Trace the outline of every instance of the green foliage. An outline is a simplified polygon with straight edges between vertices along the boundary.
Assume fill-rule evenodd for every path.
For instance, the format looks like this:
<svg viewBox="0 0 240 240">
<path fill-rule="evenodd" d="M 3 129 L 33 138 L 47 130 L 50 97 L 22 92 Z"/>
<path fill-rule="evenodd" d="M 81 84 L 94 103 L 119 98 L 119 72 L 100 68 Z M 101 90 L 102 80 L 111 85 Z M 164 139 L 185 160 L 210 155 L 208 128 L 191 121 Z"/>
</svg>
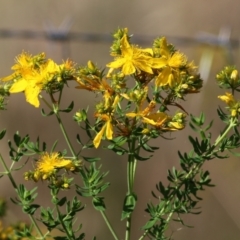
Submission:
<svg viewBox="0 0 240 240">
<path fill-rule="evenodd" d="M 81 175 L 83 179 L 83 183 L 84 185 L 82 187 L 76 184 L 76 191 L 80 196 L 89 197 L 95 197 L 106 189 L 109 185 L 109 183 L 104 183 L 103 181 L 104 177 L 109 173 L 101 173 L 100 171 L 100 167 L 98 168 L 96 168 L 94 163 L 92 163 L 89 168 L 85 167 L 81 173 Z M 98 202 L 102 202 L 102 198 L 101 201 L 96 199 L 95 201 Z"/>
<path fill-rule="evenodd" d="M 39 154 L 46 151 L 47 147 L 45 142 L 42 143 L 42 147 L 40 149 L 40 138 L 38 137 L 36 141 L 36 143 L 28 141 L 24 146 L 25 146 L 25 147 L 29 152 L 27 154 L 31 155 L 35 154 Z M 52 150 L 53 152 L 57 143 L 57 141 L 56 141 L 53 146 Z M 25 154 L 26 156 L 26 153 Z"/>
<path fill-rule="evenodd" d="M 53 229 L 57 229 L 62 232 L 66 234 L 66 237 L 58 237 L 53 239 L 66 239 L 70 240 L 71 239 L 73 240 L 84 239 L 85 234 L 81 234 L 77 236 L 76 237 L 76 233 L 80 231 L 82 227 L 81 223 L 77 228 L 73 228 L 75 221 L 76 214 L 84 209 L 84 205 L 83 207 L 81 203 L 75 196 L 72 201 L 68 201 L 66 197 L 64 197 L 60 199 L 57 197 L 58 191 L 59 190 L 53 189 L 51 190 L 53 198 L 52 201 L 55 206 L 56 207 L 52 209 L 48 207 L 49 208 L 45 208 L 41 207 L 41 216 L 40 221 L 46 226 L 50 233 Z M 64 213 L 61 213 L 60 207 L 64 207 L 62 206 L 66 206 L 65 211 Z"/>
<path fill-rule="evenodd" d="M 11 141 L 8 141 L 8 144 L 10 149 L 9 154 L 12 160 L 16 162 L 18 162 L 26 152 L 28 150 L 25 148 L 25 144 L 27 144 L 29 140 L 29 136 L 27 134 L 25 137 L 21 138 L 21 135 L 20 137 L 19 132 L 16 132 L 13 139 L 15 144 L 17 148 L 14 148 L 13 145 Z"/>
<path fill-rule="evenodd" d="M 36 187 L 31 190 L 27 190 L 24 185 L 20 184 L 18 188 L 16 190 L 18 197 L 19 198 L 12 199 L 11 197 L 11 201 L 16 204 L 20 206 L 22 206 L 22 210 L 26 213 L 32 215 L 33 215 L 37 209 L 38 209 L 40 205 L 32 203 L 35 201 L 35 200 L 38 194 L 36 191 L 37 191 L 37 187 Z"/>
</svg>

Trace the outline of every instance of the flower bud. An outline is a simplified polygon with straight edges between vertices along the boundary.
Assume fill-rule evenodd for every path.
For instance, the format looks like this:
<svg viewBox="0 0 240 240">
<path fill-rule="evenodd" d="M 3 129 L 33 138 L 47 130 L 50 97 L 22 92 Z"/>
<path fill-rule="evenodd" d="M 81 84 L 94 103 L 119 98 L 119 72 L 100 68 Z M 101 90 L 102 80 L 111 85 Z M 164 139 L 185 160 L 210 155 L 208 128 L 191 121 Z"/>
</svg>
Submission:
<svg viewBox="0 0 240 240">
<path fill-rule="evenodd" d="M 143 132 L 141 133 L 146 135 L 150 133 L 150 130 L 147 128 L 145 128 L 141 131 Z"/>
<path fill-rule="evenodd" d="M 94 71 L 96 67 L 95 66 L 92 61 L 89 60 L 87 64 L 87 65 L 90 70 Z"/>
<path fill-rule="evenodd" d="M 230 77 L 233 81 L 237 81 L 238 77 L 239 78 L 238 72 L 235 68 L 235 70 L 233 70 Z"/>
</svg>

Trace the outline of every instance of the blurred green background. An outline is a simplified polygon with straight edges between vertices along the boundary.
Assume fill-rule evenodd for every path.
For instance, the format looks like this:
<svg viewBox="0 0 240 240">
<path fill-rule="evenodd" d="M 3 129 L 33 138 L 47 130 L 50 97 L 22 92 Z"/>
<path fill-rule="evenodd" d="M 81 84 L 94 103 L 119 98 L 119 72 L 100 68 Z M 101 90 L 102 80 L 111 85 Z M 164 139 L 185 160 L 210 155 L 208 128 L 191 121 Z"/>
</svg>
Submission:
<svg viewBox="0 0 240 240">
<path fill-rule="evenodd" d="M 10 69 L 14 62 L 14 58 L 24 50 L 34 54 L 45 52 L 48 57 L 59 63 L 68 57 L 79 64 L 84 65 L 90 59 L 99 66 L 103 67 L 110 61 L 109 50 L 111 42 L 110 34 L 119 27 L 128 27 L 130 33 L 134 34 L 133 41 L 145 47 L 152 45 L 153 37 L 165 36 L 181 51 L 197 64 L 201 64 L 201 73 L 204 77 L 204 86 L 200 94 L 189 96 L 183 104 L 189 113 L 198 114 L 203 110 L 207 115 L 207 122 L 216 117 L 216 108 L 220 103 L 216 96 L 224 93 L 218 89 L 215 80 L 215 74 L 223 68 L 228 63 L 239 65 L 239 50 L 238 46 L 240 17 L 238 1 L 230 0 L 218 0 L 198 1 L 184 0 L 180 1 L 134 0 L 130 1 L 98 0 L 79 0 L 23 1 L 9 0 L 0 2 L 0 77 L 11 74 Z M 183 240 L 193 239 L 198 240 L 206 239 L 213 240 L 240 240 L 240 190 L 239 186 L 240 178 L 240 164 L 238 158 L 231 157 L 227 160 L 216 159 L 206 164 L 205 168 L 209 170 L 215 187 L 206 189 L 201 195 L 203 201 L 199 203 L 203 214 L 184 217 L 186 224 L 194 226 L 194 228 L 183 227 L 176 224 L 171 225 L 170 230 L 174 239 Z M 166 182 L 167 169 L 178 166 L 177 149 L 190 150 L 190 145 L 186 139 L 191 130 L 187 129 L 181 132 L 172 134 L 177 139 L 170 141 L 158 140 L 155 144 L 160 144 L 160 149 L 155 154 L 153 159 L 147 162 L 139 162 L 136 180 L 135 191 L 140 197 L 133 217 L 134 225 L 132 239 L 138 239 L 141 233 L 140 228 L 147 220 L 147 215 L 144 211 L 147 202 L 152 199 L 151 192 L 159 181 Z M 16 94 L 11 97 L 8 104 L 8 111 L 0 112 L 1 129 L 8 128 L 7 136 L 3 139 L 10 139 L 18 129 L 22 135 L 29 134 L 33 142 L 40 134 L 42 140 L 46 141 L 50 146 L 58 137 L 60 149 L 65 147 L 57 122 L 53 117 L 43 118 L 39 110 L 31 106 L 25 102 L 24 94 Z M 107 180 L 111 181 L 111 186 L 105 193 L 107 208 L 107 213 L 115 226 L 119 235 L 123 239 L 124 222 L 119 222 L 124 195 L 127 191 L 125 170 L 126 160 L 111 153 L 98 150 L 94 154 L 102 157 L 103 170 L 110 170 Z M 99 213 L 94 211 L 89 200 L 82 199 L 88 206 L 85 211 L 80 214 L 78 219 L 83 223 L 83 229 L 87 234 L 86 239 L 91 239 L 95 235 L 100 239 L 113 239 L 103 222 Z M 76 110 L 96 102 L 95 95 L 88 92 L 74 90 L 74 82 L 64 94 L 66 107 L 74 97 Z M 21 219 L 28 221 L 27 217 L 22 215 L 21 209 L 9 203 L 9 213 L 5 223 L 11 223 Z M 10 186 L 9 180 L 5 177 L 0 180 L 0 195 L 7 198 L 15 196 L 15 192 Z M 79 128 L 72 120 L 71 114 L 64 116 L 67 129 L 73 138 L 79 132 Z M 45 184 L 39 183 L 40 194 L 37 201 L 46 207 L 48 204 L 48 196 Z M 223 127 L 222 123 L 216 120 L 212 132 L 214 137 Z M 1 152 L 7 161 L 8 152 L 7 143 L 1 142 Z M 55 39 L 59 33 L 68 37 L 63 41 Z M 22 174 L 16 174 L 17 182 L 23 182 Z M 238 40 L 233 43 L 231 39 Z M 89 114 L 94 114 L 92 109 Z"/>
</svg>

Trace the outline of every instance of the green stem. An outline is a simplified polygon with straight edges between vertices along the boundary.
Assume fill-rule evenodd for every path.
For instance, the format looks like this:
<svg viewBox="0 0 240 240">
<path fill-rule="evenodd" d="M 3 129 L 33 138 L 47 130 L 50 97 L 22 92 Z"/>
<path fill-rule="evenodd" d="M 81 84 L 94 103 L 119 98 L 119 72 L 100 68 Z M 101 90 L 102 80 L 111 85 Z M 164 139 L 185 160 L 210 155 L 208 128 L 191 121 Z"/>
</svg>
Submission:
<svg viewBox="0 0 240 240">
<path fill-rule="evenodd" d="M 61 99 L 62 93 L 62 89 L 59 94 L 58 102 L 55 102 L 53 99 L 52 95 L 50 95 L 50 96 L 52 100 L 53 108 L 46 100 L 46 99 L 41 96 L 40 96 L 41 98 L 44 102 L 55 114 L 61 130 L 65 139 L 66 142 L 75 160 L 76 158 L 77 160 L 77 155 L 74 150 L 67 133 L 63 124 L 61 118 L 59 114 L 59 106 Z"/>
<path fill-rule="evenodd" d="M 58 204 L 55 204 L 56 209 L 58 214 L 58 219 L 59 219 L 62 226 L 66 234 L 68 239 L 71 240 L 73 239 L 68 230 L 66 227 L 62 218 L 62 215 L 59 209 Z"/>
<path fill-rule="evenodd" d="M 63 92 L 63 88 L 62 88 L 59 94 L 58 99 L 58 103 L 62 102 L 61 101 L 62 93 Z"/>
<path fill-rule="evenodd" d="M 127 216 L 126 229 L 125 240 L 129 240 L 130 239 L 131 229 L 131 213 L 128 218 Z"/>
<path fill-rule="evenodd" d="M 134 178 L 135 180 L 136 166 L 137 162 L 134 156 L 134 154 L 136 150 L 135 143 L 136 145 L 136 141 L 135 139 L 131 141 L 133 142 L 129 142 L 129 149 L 130 154 L 128 155 L 127 174 L 127 184 L 128 190 L 127 194 L 128 196 L 133 194 Z M 129 213 L 129 214 L 126 221 L 126 227 L 125 240 L 130 240 L 131 232 L 132 213 Z"/>
<path fill-rule="evenodd" d="M 16 183 L 11 173 L 11 172 L 7 166 L 1 154 L 0 155 L 0 160 L 4 168 L 5 172 L 5 173 L 8 177 L 9 178 L 12 185 L 17 192 L 18 189 L 17 185 Z M 41 235 L 41 239 L 45 239 L 45 238 L 38 225 L 36 221 L 32 215 L 28 214 L 29 217 L 31 221 L 39 235 L 40 237 Z"/>
<path fill-rule="evenodd" d="M 32 215 L 29 215 L 29 217 L 34 226 L 37 231 L 39 236 L 41 236 L 41 239 L 45 239 L 45 237 L 41 231 L 41 230 L 38 225 L 35 219 Z"/>
<path fill-rule="evenodd" d="M 63 124 L 60 116 L 58 111 L 59 110 L 55 111 L 55 114 L 58 121 L 59 125 L 64 137 L 67 144 L 71 152 L 71 153 L 76 160 L 77 158 L 77 156 L 74 150 L 69 138 L 67 133 Z"/>
<path fill-rule="evenodd" d="M 0 160 L 4 168 L 5 172 L 5 173 L 8 177 L 10 179 L 11 183 L 16 191 L 18 188 L 16 183 L 12 175 L 5 162 L 1 154 L 0 155 Z"/>
<path fill-rule="evenodd" d="M 119 240 L 119 239 L 116 234 L 112 227 L 112 226 L 109 221 L 105 213 L 103 212 L 105 211 L 100 211 L 101 214 L 104 220 L 113 236 L 115 240 Z"/>
<path fill-rule="evenodd" d="M 229 125 L 226 129 L 223 134 L 219 135 L 217 139 L 216 140 L 214 145 L 217 146 L 223 139 L 228 133 L 232 128 L 236 126 L 238 120 L 235 118 L 231 118 Z"/>
<path fill-rule="evenodd" d="M 58 122 L 61 130 L 65 139 L 66 142 L 71 152 L 71 153 L 76 160 L 77 158 L 77 156 L 74 150 L 69 138 L 64 126 L 62 121 L 60 115 L 59 116 L 58 106 L 55 106 L 54 104 L 54 112 L 56 116 Z"/>
<path fill-rule="evenodd" d="M 43 96 L 39 95 L 39 96 L 48 107 L 52 110 L 52 107 Z"/>
</svg>

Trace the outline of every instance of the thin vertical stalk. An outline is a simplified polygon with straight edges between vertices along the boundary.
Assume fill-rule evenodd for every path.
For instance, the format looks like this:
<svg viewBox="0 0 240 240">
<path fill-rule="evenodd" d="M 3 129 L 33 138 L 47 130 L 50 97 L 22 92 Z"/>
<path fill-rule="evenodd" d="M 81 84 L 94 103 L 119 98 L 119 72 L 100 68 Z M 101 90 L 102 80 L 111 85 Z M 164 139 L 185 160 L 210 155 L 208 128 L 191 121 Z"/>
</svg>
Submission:
<svg viewBox="0 0 240 240">
<path fill-rule="evenodd" d="M 18 188 L 16 183 L 11 173 L 11 172 L 7 166 L 1 154 L 0 155 L 0 160 L 9 179 L 12 185 L 17 192 Z M 45 239 L 45 238 L 38 225 L 36 221 L 32 215 L 28 214 L 29 217 L 31 221 L 37 232 L 41 238 L 41 239 Z"/>
<path fill-rule="evenodd" d="M 74 158 L 77 159 L 77 156 L 74 150 L 69 138 L 64 126 L 61 119 L 59 115 L 59 112 L 57 111 L 56 110 L 55 114 L 58 121 L 59 125 L 64 137 L 67 144 Z"/>
<path fill-rule="evenodd" d="M 119 240 L 119 239 L 116 234 L 106 215 L 104 212 L 105 211 L 100 211 L 101 214 L 104 220 L 107 225 L 107 226 L 109 229 L 115 240 Z"/>
<path fill-rule="evenodd" d="M 133 194 L 134 178 L 135 180 L 136 164 L 137 162 L 134 156 L 135 150 L 136 140 L 134 139 L 129 141 L 132 141 L 128 143 L 129 149 L 131 151 L 129 151 L 127 167 L 127 184 L 128 190 L 127 195 L 131 195 Z M 130 213 L 126 221 L 126 227 L 125 240 L 130 240 L 131 235 L 132 217 L 132 213 Z"/>
</svg>

